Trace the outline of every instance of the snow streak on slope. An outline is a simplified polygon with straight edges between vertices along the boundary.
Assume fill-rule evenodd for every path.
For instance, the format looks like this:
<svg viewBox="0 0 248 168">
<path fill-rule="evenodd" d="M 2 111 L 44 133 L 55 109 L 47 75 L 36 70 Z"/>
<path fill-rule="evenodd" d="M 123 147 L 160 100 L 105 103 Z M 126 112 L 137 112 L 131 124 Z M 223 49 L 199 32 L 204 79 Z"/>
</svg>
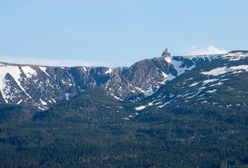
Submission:
<svg viewBox="0 0 248 168">
<path fill-rule="evenodd" d="M 47 76 L 51 76 L 46 72 L 47 68 L 48 67 L 39 67 L 40 70 L 44 72 Z"/>
<path fill-rule="evenodd" d="M 146 106 L 138 106 L 140 107 L 135 107 L 135 110 L 140 111 L 146 108 Z"/>
<path fill-rule="evenodd" d="M 14 79 L 16 83 L 25 94 L 31 99 L 32 99 L 31 97 L 25 90 L 22 86 L 20 81 L 21 75 L 21 71 L 19 67 L 17 66 L 11 66 L 7 65 L 9 66 L 0 66 L 0 90 L 4 99 L 5 99 L 5 102 L 8 102 L 8 95 L 7 97 L 8 92 L 11 92 L 7 89 L 6 88 L 6 80 L 5 78 L 7 74 L 11 75 L 13 79 Z"/>
<path fill-rule="evenodd" d="M 224 67 L 218 67 L 220 68 L 216 68 L 209 71 L 202 72 L 201 74 L 205 75 L 218 76 L 227 72 L 226 69 L 228 68 Z"/>
</svg>

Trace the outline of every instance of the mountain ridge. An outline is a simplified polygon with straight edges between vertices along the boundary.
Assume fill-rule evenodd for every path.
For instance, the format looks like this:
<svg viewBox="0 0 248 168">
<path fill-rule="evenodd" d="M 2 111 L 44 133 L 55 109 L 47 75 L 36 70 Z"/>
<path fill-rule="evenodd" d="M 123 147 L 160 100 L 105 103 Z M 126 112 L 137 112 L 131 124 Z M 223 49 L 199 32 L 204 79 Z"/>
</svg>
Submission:
<svg viewBox="0 0 248 168">
<path fill-rule="evenodd" d="M 242 59 L 247 53 L 240 50 L 236 50 L 225 54 L 206 55 L 198 56 L 170 56 L 170 54 L 164 52 L 161 57 L 156 57 L 139 61 L 128 67 L 116 67 L 114 68 L 101 66 L 99 67 L 91 67 L 83 66 L 67 67 L 34 65 L 9 63 L 0 62 L 0 103 L 9 103 L 18 104 L 27 103 L 42 109 L 46 109 L 46 107 L 59 101 L 78 95 L 86 89 L 97 87 L 101 87 L 110 95 L 121 101 L 137 101 L 142 99 L 155 93 L 161 86 L 188 71 L 193 69 L 200 64 L 206 64 L 216 59 L 230 59 L 228 60 Z"/>
</svg>

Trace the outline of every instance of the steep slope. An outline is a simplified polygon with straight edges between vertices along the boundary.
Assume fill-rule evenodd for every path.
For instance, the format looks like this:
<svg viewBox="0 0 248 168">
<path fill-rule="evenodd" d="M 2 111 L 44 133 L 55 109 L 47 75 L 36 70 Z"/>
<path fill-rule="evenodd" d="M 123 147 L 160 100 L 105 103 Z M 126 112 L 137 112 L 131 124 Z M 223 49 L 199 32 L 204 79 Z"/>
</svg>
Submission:
<svg viewBox="0 0 248 168">
<path fill-rule="evenodd" d="M 161 57 L 157 57 L 140 61 L 128 68 L 90 67 L 53 67 L 30 65 L 24 65 L 4 63 L 0 63 L 0 104 L 29 104 L 39 108 L 39 109 L 44 110 L 49 106 L 63 100 L 69 99 L 80 94 L 86 89 L 98 87 L 103 88 L 108 94 L 121 101 L 132 101 L 139 100 L 154 93 L 159 88 L 167 82 L 182 74 L 187 70 L 191 70 L 200 62 L 210 62 L 209 57 L 206 59 L 199 58 L 189 59 L 186 57 L 171 57 L 167 55 L 162 55 Z"/>
</svg>

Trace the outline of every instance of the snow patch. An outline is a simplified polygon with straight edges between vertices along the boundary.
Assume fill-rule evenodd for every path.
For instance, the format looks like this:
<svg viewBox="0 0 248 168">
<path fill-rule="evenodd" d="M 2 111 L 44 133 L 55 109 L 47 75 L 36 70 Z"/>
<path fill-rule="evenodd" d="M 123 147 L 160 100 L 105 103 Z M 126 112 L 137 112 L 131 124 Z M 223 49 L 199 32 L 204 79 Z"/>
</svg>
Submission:
<svg viewBox="0 0 248 168">
<path fill-rule="evenodd" d="M 23 100 L 21 98 L 21 100 L 16 103 L 18 104 L 22 103 Z"/>
<path fill-rule="evenodd" d="M 229 68 L 228 69 L 228 70 L 233 71 L 242 70 L 247 72 L 248 70 L 248 65 L 240 65 L 236 66 L 233 66 Z"/>
<path fill-rule="evenodd" d="M 210 86 L 210 87 L 219 86 L 225 84 L 222 82 L 217 82 L 219 83 L 215 83 L 211 85 Z"/>
<path fill-rule="evenodd" d="M 52 100 L 55 104 L 56 102 L 56 101 L 53 97 Z"/>
<path fill-rule="evenodd" d="M 122 99 L 117 96 L 113 94 L 110 94 L 111 96 L 118 100 L 123 101 L 123 99 Z"/>
<path fill-rule="evenodd" d="M 215 82 L 219 80 L 220 79 L 207 79 L 209 80 L 204 80 L 203 83 L 203 85 L 207 85 L 206 84 Z"/>
<path fill-rule="evenodd" d="M 146 106 L 141 106 L 133 108 L 138 111 L 140 111 L 146 108 Z"/>
<path fill-rule="evenodd" d="M 36 106 L 39 110 L 44 111 L 50 109 L 47 107 Z"/>
<path fill-rule="evenodd" d="M 158 108 L 162 108 L 169 104 L 170 104 L 170 102 L 166 102 L 163 104 L 158 106 Z"/>
<path fill-rule="evenodd" d="M 195 86 L 199 84 L 200 83 L 196 82 L 190 85 L 190 87 L 191 87 Z"/>
<path fill-rule="evenodd" d="M 41 104 L 44 106 L 48 105 L 47 104 L 46 102 L 41 99 L 40 100 Z"/>
<path fill-rule="evenodd" d="M 70 94 L 71 93 L 65 93 L 66 100 L 69 100 Z"/>
<path fill-rule="evenodd" d="M 217 89 L 212 89 L 214 90 L 205 91 L 208 93 L 213 93 L 217 91 Z"/>
<path fill-rule="evenodd" d="M 164 59 L 167 63 L 171 64 L 172 60 L 170 56 L 165 57 Z"/>
<path fill-rule="evenodd" d="M 81 68 L 85 71 L 87 71 L 87 68 L 84 66 Z"/>
<path fill-rule="evenodd" d="M 113 69 L 112 71 L 112 68 L 109 68 L 105 73 L 105 74 L 109 74 L 112 73 Z"/>
<path fill-rule="evenodd" d="M 155 102 L 155 100 L 151 101 L 153 102 L 148 103 L 148 106 L 153 106 Z"/>
<path fill-rule="evenodd" d="M 237 66 L 232 66 L 228 68 L 226 67 L 221 67 L 213 69 L 209 71 L 201 72 L 201 74 L 211 76 L 217 76 L 230 72 L 236 73 L 240 73 L 244 71 L 248 72 L 248 65 L 239 65 Z"/>
<path fill-rule="evenodd" d="M 129 115 L 128 118 L 134 118 L 134 116 L 133 115 Z"/>
<path fill-rule="evenodd" d="M 201 74 L 211 76 L 217 76 L 227 73 L 227 68 L 225 67 L 218 67 L 220 68 L 216 68 L 209 71 L 201 72 Z"/>
<path fill-rule="evenodd" d="M 177 76 L 179 76 L 184 73 L 185 73 L 186 70 L 191 70 L 196 67 L 194 66 L 196 65 L 193 65 L 189 67 L 183 67 L 182 64 L 183 66 L 183 61 L 179 61 L 174 59 L 173 58 L 172 63 L 177 72 Z"/>
<path fill-rule="evenodd" d="M 32 78 L 33 76 L 37 76 L 37 74 L 36 69 L 35 71 L 32 67 L 28 66 L 22 66 L 21 68 L 24 73 L 25 74 L 27 78 Z"/>
</svg>

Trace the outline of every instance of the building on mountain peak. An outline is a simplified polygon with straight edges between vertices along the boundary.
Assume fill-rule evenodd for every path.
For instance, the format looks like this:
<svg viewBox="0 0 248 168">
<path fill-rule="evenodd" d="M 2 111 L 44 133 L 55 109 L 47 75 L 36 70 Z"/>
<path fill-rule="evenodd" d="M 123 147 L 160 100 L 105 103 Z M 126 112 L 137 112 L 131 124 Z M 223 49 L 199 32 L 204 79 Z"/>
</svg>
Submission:
<svg viewBox="0 0 248 168">
<path fill-rule="evenodd" d="M 163 57 L 171 57 L 171 54 L 169 53 L 167 48 L 166 47 L 162 54 Z"/>
</svg>

